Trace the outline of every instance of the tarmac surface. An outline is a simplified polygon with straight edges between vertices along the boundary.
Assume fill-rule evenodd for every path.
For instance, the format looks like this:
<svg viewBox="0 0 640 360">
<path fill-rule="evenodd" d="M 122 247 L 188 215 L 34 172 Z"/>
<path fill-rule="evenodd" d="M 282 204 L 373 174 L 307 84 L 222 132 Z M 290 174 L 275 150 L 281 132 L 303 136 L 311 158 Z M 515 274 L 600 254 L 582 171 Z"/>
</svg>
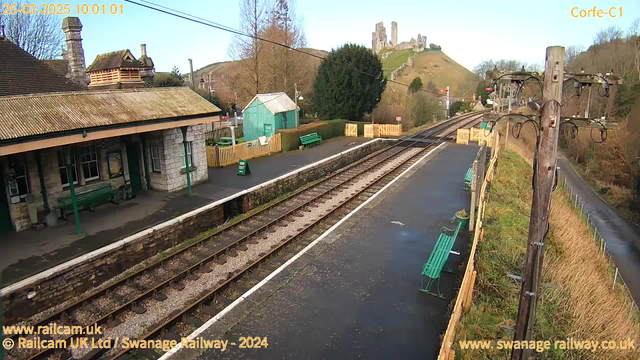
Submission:
<svg viewBox="0 0 640 360">
<path fill-rule="evenodd" d="M 572 167 L 568 159 L 563 155 L 558 156 L 559 174 L 567 179 L 567 186 L 572 189 L 574 195 L 578 194 L 579 200 L 578 204 L 583 203 L 583 213 L 588 214 L 592 224 L 596 227 L 598 235 L 604 239 L 607 251 L 611 254 L 612 259 L 619 270 L 620 274 L 630 290 L 636 304 L 640 304 L 640 248 L 640 227 L 625 220 L 607 203 L 587 185 Z"/>
<path fill-rule="evenodd" d="M 130 235 L 215 201 L 226 197 L 335 154 L 348 150 L 372 139 L 340 137 L 323 141 L 321 145 L 300 151 L 278 153 L 271 156 L 249 160 L 251 172 L 248 176 L 237 176 L 237 166 L 230 166 L 223 168 L 209 168 L 209 181 L 193 187 L 193 197 L 186 196 L 186 190 L 173 193 L 157 191 L 142 191 L 135 199 L 128 201 L 121 201 L 119 205 L 108 203 L 98 206 L 94 212 L 79 211 L 83 235 L 76 235 L 74 222 L 59 219 L 57 227 L 37 231 L 28 230 L 17 233 L 13 232 L 2 235 L 2 252 L 0 252 L 0 286 L 6 286 L 69 260 L 108 245 Z"/>
<path fill-rule="evenodd" d="M 465 228 L 461 232 L 453 248 L 462 255 L 450 255 L 448 265 L 454 270 L 454 274 L 443 273 L 440 285 L 445 300 L 419 292 L 421 271 L 433 248 L 443 226 L 452 227 L 451 219 L 459 209 L 469 210 L 470 196 L 463 188 L 463 178 L 478 149 L 474 146 L 447 144 L 429 157 L 426 163 L 413 169 L 413 174 L 397 182 L 267 283 L 226 314 L 200 335 L 207 339 L 221 338 L 236 344 L 221 354 L 218 349 L 202 353 L 182 349 L 172 357 L 182 359 L 261 358 L 329 359 L 334 358 L 415 358 L 432 359 L 438 356 L 440 342 L 439 335 L 445 330 L 449 319 L 448 307 L 459 285 L 459 264 L 468 258 L 469 234 Z M 239 340 L 241 336 L 268 337 L 267 349 L 238 349 Z"/>
</svg>

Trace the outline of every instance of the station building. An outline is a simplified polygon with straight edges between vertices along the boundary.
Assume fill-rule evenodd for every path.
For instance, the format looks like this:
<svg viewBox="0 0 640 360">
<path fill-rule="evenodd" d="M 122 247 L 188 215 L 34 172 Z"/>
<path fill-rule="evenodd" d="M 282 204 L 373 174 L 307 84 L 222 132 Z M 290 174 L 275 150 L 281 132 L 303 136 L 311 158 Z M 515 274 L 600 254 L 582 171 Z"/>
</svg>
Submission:
<svg viewBox="0 0 640 360">
<path fill-rule="evenodd" d="M 72 77 L 55 72 L 50 65 L 33 57 L 4 37 L 0 36 L 0 109 L 0 233 L 27 229 L 32 226 L 34 202 L 37 213 L 37 221 L 42 222 L 45 215 L 53 212 L 61 217 L 63 202 L 70 201 L 82 210 L 82 200 L 102 191 L 111 191 L 116 202 L 123 192 L 134 193 L 145 190 L 162 191 L 176 191 L 208 179 L 205 142 L 205 124 L 219 121 L 220 110 L 187 87 L 161 88 L 122 88 L 115 90 L 88 90 L 84 72 L 71 71 Z M 63 23 L 77 28 L 79 23 L 67 18 Z M 78 61 L 69 61 L 69 68 L 78 65 Z M 69 52 L 78 50 L 67 42 Z"/>
</svg>

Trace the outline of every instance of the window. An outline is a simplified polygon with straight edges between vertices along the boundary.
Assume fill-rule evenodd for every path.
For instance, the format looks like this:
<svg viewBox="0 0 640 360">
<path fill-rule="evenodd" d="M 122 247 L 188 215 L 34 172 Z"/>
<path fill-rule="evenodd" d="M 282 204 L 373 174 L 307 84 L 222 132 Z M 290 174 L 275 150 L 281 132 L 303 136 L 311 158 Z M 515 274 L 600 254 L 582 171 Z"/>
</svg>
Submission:
<svg viewBox="0 0 640 360">
<path fill-rule="evenodd" d="M 15 162 L 11 164 L 15 172 L 14 185 L 10 185 L 10 192 L 11 196 L 17 196 L 19 195 L 21 199 L 25 199 L 26 195 L 30 193 L 30 189 L 29 185 L 28 174 L 26 163 L 23 158 L 15 158 Z"/>
<path fill-rule="evenodd" d="M 160 173 L 161 171 L 161 154 L 160 147 L 157 145 L 151 145 L 150 147 L 152 171 Z M 181 152 L 184 153 L 184 151 Z"/>
<path fill-rule="evenodd" d="M 79 147 L 78 151 L 80 158 L 81 162 L 81 166 L 83 173 L 85 181 L 89 181 L 99 179 L 99 170 L 97 153 L 94 145 L 88 145 Z"/>
<path fill-rule="evenodd" d="M 192 143 L 191 142 L 187 142 L 187 154 L 189 161 L 189 167 L 193 166 L 192 148 L 191 147 Z M 182 169 L 186 169 L 184 151 L 185 146 L 183 142 L 180 146 L 181 150 L 180 154 L 181 154 Z"/>
<path fill-rule="evenodd" d="M 67 171 L 66 162 L 63 151 L 59 149 L 58 153 L 58 157 L 59 169 L 62 186 L 65 187 L 69 186 L 69 180 Z M 73 183 L 76 184 L 78 183 L 77 176 L 77 171 L 76 166 L 75 155 L 72 150 L 70 153 L 70 162 L 72 167 L 72 171 Z"/>
</svg>

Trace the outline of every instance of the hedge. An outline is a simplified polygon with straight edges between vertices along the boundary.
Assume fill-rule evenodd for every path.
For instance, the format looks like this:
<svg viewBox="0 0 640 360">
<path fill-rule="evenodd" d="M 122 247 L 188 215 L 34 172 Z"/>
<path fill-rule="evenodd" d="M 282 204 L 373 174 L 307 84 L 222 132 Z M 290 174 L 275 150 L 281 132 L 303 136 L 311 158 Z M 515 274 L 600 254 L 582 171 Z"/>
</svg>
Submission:
<svg viewBox="0 0 640 360">
<path fill-rule="evenodd" d="M 289 151 L 298 149 L 301 144 L 299 138 L 301 136 L 316 132 L 324 139 L 322 140 L 340 136 L 344 136 L 346 123 L 354 123 L 358 124 L 358 135 L 364 135 L 364 122 L 353 122 L 340 119 L 335 120 L 321 121 L 302 125 L 297 129 L 284 129 L 276 131 L 281 134 L 282 148 L 283 151 Z"/>
</svg>

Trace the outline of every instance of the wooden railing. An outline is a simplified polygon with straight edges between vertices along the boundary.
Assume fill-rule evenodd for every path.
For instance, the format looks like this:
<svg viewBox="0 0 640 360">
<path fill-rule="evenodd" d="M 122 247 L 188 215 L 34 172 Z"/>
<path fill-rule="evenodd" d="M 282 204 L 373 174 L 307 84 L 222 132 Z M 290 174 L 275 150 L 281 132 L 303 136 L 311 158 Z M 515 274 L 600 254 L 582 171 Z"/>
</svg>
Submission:
<svg viewBox="0 0 640 360">
<path fill-rule="evenodd" d="M 493 140 L 496 145 L 492 150 L 492 157 L 484 179 L 481 184 L 475 184 L 479 189 L 479 196 L 477 204 L 478 209 L 476 214 L 473 240 L 471 249 L 464 275 L 446 331 L 441 344 L 438 360 L 449 360 L 455 357 L 452 349 L 456 328 L 463 311 L 467 311 L 471 304 L 474 286 L 477 273 L 475 269 L 475 260 L 478 243 L 482 240 L 483 234 L 483 226 L 482 222 L 487 196 L 487 188 L 493 177 L 495 170 L 500 141 L 496 130 Z"/>
<path fill-rule="evenodd" d="M 356 124 L 350 123 L 346 123 L 345 126 L 345 136 L 350 137 L 357 137 L 358 135 L 358 125 Z"/>
<path fill-rule="evenodd" d="M 222 167 L 238 163 L 241 160 L 245 160 L 270 155 L 271 153 L 280 152 L 282 149 L 281 138 L 281 134 L 274 134 L 269 139 L 268 144 L 262 146 L 258 140 L 246 142 L 232 146 L 225 147 L 207 146 L 207 165 L 210 167 Z"/>
<path fill-rule="evenodd" d="M 389 124 L 364 124 L 364 137 L 369 138 L 375 138 L 383 136 L 402 136 L 402 126 L 398 124 L 399 125 Z"/>
</svg>

